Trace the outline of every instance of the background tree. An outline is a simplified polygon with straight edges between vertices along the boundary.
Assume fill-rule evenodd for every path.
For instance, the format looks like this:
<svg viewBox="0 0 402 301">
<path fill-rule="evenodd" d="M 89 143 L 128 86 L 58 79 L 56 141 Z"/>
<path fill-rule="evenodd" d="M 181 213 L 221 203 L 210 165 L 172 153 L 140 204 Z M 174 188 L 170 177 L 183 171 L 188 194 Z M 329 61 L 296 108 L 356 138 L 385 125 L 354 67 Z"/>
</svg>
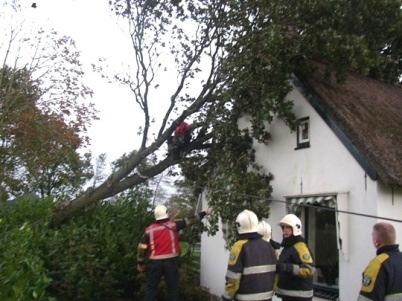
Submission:
<svg viewBox="0 0 402 301">
<path fill-rule="evenodd" d="M 266 1 L 234 1 L 212 0 L 184 1 L 115 0 L 110 2 L 113 10 L 120 19 L 127 22 L 134 52 L 131 64 L 133 68 L 132 72 L 116 75 L 115 79 L 128 86 L 144 116 L 139 149 L 126 156 L 123 164 L 100 185 L 59 208 L 56 217 L 60 222 L 87 205 L 120 192 L 145 181 L 175 164 L 182 163 L 198 183 L 197 187 L 206 187 L 211 194 L 216 213 L 229 220 L 244 206 L 255 210 L 263 207 L 260 202 L 270 195 L 269 181 L 272 176 L 264 176 L 268 172 L 259 169 L 252 161 L 251 138 L 268 142 L 269 136 L 266 127 L 274 118 L 281 118 L 292 128 L 294 117 L 291 112 L 292 102 L 283 100 L 291 88 L 289 80 L 292 74 L 296 72 L 305 76 L 314 71 L 311 62 L 319 60 L 325 63 L 329 72 L 335 71 L 339 80 L 344 79 L 348 69 L 391 82 L 397 82 L 401 73 L 401 0 L 374 1 L 340 1 L 324 0 L 291 2 L 282 0 Z M 181 159 L 173 156 L 158 157 L 143 170 L 139 168 L 141 162 L 159 150 L 180 122 L 185 119 L 190 120 L 194 125 L 193 138 L 185 150 L 188 155 Z M 175 72 L 177 83 L 170 94 L 164 93 L 156 96 L 156 89 L 161 89 L 163 85 L 162 75 L 166 69 Z M 153 123 L 152 100 L 157 100 L 160 107 L 165 105 L 166 111 L 162 118 Z M 238 130 L 238 119 L 246 114 L 252 126 L 249 132 Z M 230 195 L 217 192 L 230 189 Z"/>
<path fill-rule="evenodd" d="M 36 193 L 43 197 L 52 195 L 61 196 L 66 195 L 73 196 L 91 175 L 90 154 L 80 151 L 88 145 L 87 127 L 96 115 L 92 104 L 84 102 L 83 98 L 92 95 L 92 91 L 82 83 L 83 72 L 79 60 L 79 52 L 76 51 L 74 42 L 71 38 L 59 35 L 53 31 L 46 32 L 42 30 L 33 33 L 31 29 L 27 29 L 21 24 L 13 25 L 2 23 L 3 29 L 3 43 L 0 48 L 2 65 L 0 69 L 0 159 L 1 163 L 0 174 L 0 189 L 4 198 L 30 192 Z M 15 10 L 14 15 L 18 16 L 18 2 L 10 1 Z"/>
</svg>

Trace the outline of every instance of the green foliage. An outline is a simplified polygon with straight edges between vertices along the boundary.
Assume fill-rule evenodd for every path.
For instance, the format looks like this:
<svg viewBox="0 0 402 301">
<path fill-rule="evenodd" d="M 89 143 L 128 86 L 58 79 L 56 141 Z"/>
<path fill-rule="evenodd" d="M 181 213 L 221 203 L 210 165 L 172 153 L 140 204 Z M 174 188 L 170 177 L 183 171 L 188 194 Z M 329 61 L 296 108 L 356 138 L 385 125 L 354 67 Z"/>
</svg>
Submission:
<svg viewBox="0 0 402 301">
<path fill-rule="evenodd" d="M 52 273 L 53 280 L 51 289 L 57 296 L 62 296 L 61 300 L 107 300 L 127 294 L 131 294 L 139 285 L 136 281 L 136 272 L 135 268 L 137 245 L 145 226 L 150 220 L 150 216 L 147 212 L 148 206 L 148 192 L 144 191 L 139 186 L 138 189 L 130 191 L 121 196 L 114 203 L 105 203 L 92 209 L 73 219 L 67 224 L 56 230 L 51 232 L 51 236 L 44 252 L 48 254 L 47 262 L 48 268 Z"/>
<path fill-rule="evenodd" d="M 226 136 L 226 140 L 218 147 L 214 151 L 210 151 L 207 161 L 194 159 L 188 164 L 182 164 L 183 173 L 189 181 L 194 181 L 195 192 L 205 188 L 208 194 L 208 206 L 214 209 L 214 214 L 208 219 L 211 226 L 209 230 L 213 235 L 218 229 L 218 218 L 228 225 L 227 230 L 227 245 L 230 246 L 236 238 L 235 217 L 244 209 L 248 209 L 256 212 L 259 218 L 269 217 L 269 205 L 267 201 L 272 191 L 270 184 L 273 176 L 263 170 L 259 165 L 254 163 L 254 152 L 251 147 L 252 140 L 247 131 L 243 131 L 238 130 L 236 122 L 235 129 L 232 129 L 236 136 Z"/>
<path fill-rule="evenodd" d="M 203 223 L 198 221 L 197 213 L 196 211 L 202 208 L 197 208 L 198 199 L 198 195 L 194 194 L 192 184 L 194 184 L 189 181 L 182 181 L 180 180 L 175 182 L 176 187 L 178 188 L 178 192 L 170 197 L 167 206 L 170 212 L 173 212 L 175 218 L 193 218 L 197 221 L 189 227 L 186 228 L 181 235 L 181 240 L 187 242 L 183 246 L 182 250 L 182 254 L 191 253 L 192 249 L 200 242 L 200 236 L 203 231 L 207 230 Z"/>
<path fill-rule="evenodd" d="M 84 141 L 80 134 L 80 128 L 76 125 L 67 123 L 63 118 L 63 114 L 58 115 L 48 109 L 44 110 L 40 108 L 40 101 L 41 89 L 38 82 L 34 80 L 31 72 L 26 69 L 15 69 L 5 66 L 0 72 L 0 132 L 0 190 L 4 200 L 9 195 L 17 196 L 28 192 L 36 193 L 42 197 L 53 195 L 70 195 L 77 191 L 80 187 L 92 174 L 90 154 L 81 155 L 78 150 L 84 145 Z"/>
<path fill-rule="evenodd" d="M 46 232 L 50 215 L 49 207 L 50 201 L 42 201 L 21 199 L 11 205 L 0 204 L 0 299 L 12 301 L 16 300 L 20 301 L 31 300 L 53 300 L 46 291 L 47 288 L 51 282 L 48 271 L 45 266 L 45 259 L 40 249 L 40 245 L 46 238 Z"/>
<path fill-rule="evenodd" d="M 0 56 L 0 126 L 0 200 L 20 196 L 26 193 L 35 193 L 42 197 L 74 195 L 92 174 L 90 154 L 81 151 L 88 145 L 89 139 L 87 132 L 88 127 L 96 116 L 93 104 L 86 102 L 85 98 L 92 95 L 92 90 L 85 85 L 83 79 L 84 73 L 80 58 L 80 52 L 76 49 L 74 41 L 70 37 L 59 35 L 55 30 L 38 28 L 36 24 L 30 23 L 28 19 L 23 22 L 20 17 L 24 10 L 20 0 L 2 1 L 0 29 L 1 33 Z"/>
<path fill-rule="evenodd" d="M 209 37 L 219 45 L 223 45 L 224 49 L 217 60 L 222 64 L 215 72 L 221 76 L 221 81 L 214 93 L 214 101 L 206 105 L 197 118 L 197 122 L 204 123 L 213 133 L 212 145 L 207 152 L 200 152 L 182 164 L 184 175 L 194 182 L 196 192 L 207 189 L 209 202 L 216 214 L 212 220 L 212 233 L 216 228 L 219 214 L 223 221 L 231 224 L 229 236 L 233 240 L 234 232 L 233 222 L 237 213 L 246 208 L 256 211 L 260 217 L 268 217 L 267 203 L 260 200 L 268 200 L 271 188 L 269 184 L 272 176 L 255 164 L 252 151 L 252 139 L 268 144 L 270 137 L 267 125 L 276 118 L 282 119 L 293 130 L 295 118 L 292 112 L 292 101 L 284 98 L 291 91 L 290 78 L 294 74 L 308 77 L 313 72 L 315 62 L 325 63 L 328 75 L 334 71 L 339 81 L 345 80 L 348 70 L 393 83 L 400 81 L 402 70 L 402 17 L 402 0 L 372 1 L 324 0 L 302 1 L 275 0 L 271 1 L 212 1 L 191 1 L 199 18 L 192 18 L 198 22 L 203 22 L 202 14 L 210 13 L 209 20 L 221 35 Z M 247 134 L 238 130 L 238 120 L 246 115 L 252 128 Z M 200 9 L 207 3 L 218 9 L 204 10 Z M 179 7 L 190 9 L 187 1 L 181 1 Z"/>
<path fill-rule="evenodd" d="M 2 204 L 0 208 L 0 263 L 1 267 L 0 272 L 1 300 L 48 300 L 52 297 L 62 300 L 108 300 L 112 298 L 131 294 L 140 284 L 135 282 L 136 276 L 135 264 L 137 244 L 145 226 L 150 220 L 148 213 L 148 192 L 140 188 L 123 194 L 113 203 L 105 203 L 87 211 L 67 224 L 59 228 L 53 228 L 49 223 L 53 206 L 52 202 L 39 200 L 18 200 L 12 204 Z"/>
<path fill-rule="evenodd" d="M 203 185 L 209 189 L 214 209 L 226 221 L 233 221 L 236 212 L 245 206 L 255 211 L 263 207 L 258 200 L 250 201 L 250 190 L 256 199 L 267 199 L 270 191 L 269 183 L 271 176 L 253 163 L 249 150 L 243 148 L 245 141 L 250 149 L 251 145 L 237 127 L 238 119 L 247 115 L 251 124 L 250 138 L 267 143 L 271 135 L 268 130 L 270 121 L 280 118 L 293 129 L 296 120 L 292 110 L 292 101 L 284 98 L 292 88 L 290 80 L 294 74 L 310 77 L 316 62 L 321 62 L 327 67 L 327 75 L 334 71 L 338 80 L 344 80 L 348 71 L 354 71 L 393 83 L 400 81 L 402 66 L 401 59 L 402 27 L 401 0 L 355 0 L 314 0 L 310 1 L 266 0 L 227 1 L 219 0 L 155 1 L 143 0 L 113 0 L 108 1 L 114 13 L 127 21 L 130 44 L 133 48 L 132 64 L 135 69 L 121 72 L 112 78 L 129 88 L 143 115 L 144 122 L 139 132 L 143 138 L 138 151 L 130 152 L 105 181 L 58 210 L 55 220 L 62 221 L 74 215 L 80 209 L 131 187 L 142 183 L 181 161 L 186 165 L 198 168 L 197 188 Z M 179 158 L 155 156 L 169 138 L 177 125 L 185 119 L 191 121 L 193 138 Z M 165 110 L 159 127 L 151 115 L 151 98 L 161 102 L 165 96 Z M 164 72 L 173 70 L 168 77 L 177 78 L 177 87 L 170 87 L 170 81 L 164 81 Z M 156 88 L 164 84 L 171 93 L 155 93 Z M 195 173 L 191 167 L 185 167 L 187 174 Z M 143 166 L 150 157 L 153 164 Z M 217 192 L 229 189 L 231 194 Z M 187 162 L 190 153 L 195 156 Z"/>
<path fill-rule="evenodd" d="M 105 203 L 88 210 L 72 219 L 69 223 L 56 228 L 51 225 L 53 202 L 49 200 L 41 200 L 30 197 L 16 200 L 12 204 L 4 203 L 0 204 L 0 288 L 0 300 L 10 301 L 41 300 L 45 301 L 58 300 L 116 300 L 123 297 L 137 300 L 142 298 L 146 282 L 145 276 L 136 272 L 136 256 L 137 246 L 144 229 L 153 219 L 149 206 L 150 191 L 141 186 L 120 195 L 113 203 Z M 188 251 L 182 259 L 181 272 L 181 291 L 186 300 L 208 300 L 208 294 L 197 287 L 199 282 L 199 253 Z M 166 294 L 162 283 L 160 295 Z"/>
</svg>

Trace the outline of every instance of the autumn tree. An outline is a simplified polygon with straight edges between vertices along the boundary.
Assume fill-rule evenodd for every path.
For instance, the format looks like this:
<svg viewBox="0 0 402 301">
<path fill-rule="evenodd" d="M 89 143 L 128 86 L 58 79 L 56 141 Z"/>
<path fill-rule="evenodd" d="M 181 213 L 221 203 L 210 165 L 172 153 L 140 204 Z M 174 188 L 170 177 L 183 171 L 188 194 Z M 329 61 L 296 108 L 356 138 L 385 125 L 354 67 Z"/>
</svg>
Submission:
<svg viewBox="0 0 402 301">
<path fill-rule="evenodd" d="M 291 88 L 290 80 L 292 73 L 307 75 L 314 71 L 311 61 L 320 61 L 326 64 L 328 73 L 334 71 L 340 81 L 344 78 L 348 69 L 391 82 L 398 82 L 401 71 L 402 13 L 400 0 L 372 1 L 327 0 L 301 1 L 274 0 L 270 1 L 176 0 L 111 0 L 111 6 L 121 22 L 126 22 L 133 49 L 132 70 L 115 76 L 116 80 L 128 87 L 143 114 L 143 123 L 138 149 L 125 157 L 124 163 L 101 184 L 60 207 L 56 214 L 56 219 L 62 221 L 86 206 L 144 182 L 175 164 L 181 164 L 186 176 L 194 181 L 196 187 L 208 188 L 215 211 L 225 220 L 232 220 L 235 214 L 244 207 L 256 210 L 263 216 L 269 212 L 264 201 L 270 194 L 270 181 L 273 177 L 253 162 L 252 140 L 270 142 L 266 125 L 275 118 L 281 118 L 292 128 L 294 121 L 292 102 L 283 100 Z M 194 125 L 192 141 L 185 149 L 187 155 L 179 158 L 174 156 L 156 156 L 179 123 L 186 119 Z M 176 78 L 176 86 L 169 93 L 157 94 L 165 82 L 162 77 L 166 69 L 170 78 Z M 239 117 L 246 115 L 250 118 L 251 130 L 241 131 L 238 126 Z M 157 106 L 166 108 L 165 113 L 153 123 L 155 107 L 153 101 L 157 101 Z M 153 156 L 152 164 L 141 169 L 141 162 Z"/>
<path fill-rule="evenodd" d="M 95 116 L 95 111 L 92 105 L 82 99 L 92 94 L 92 90 L 82 84 L 83 71 L 79 59 L 79 54 L 72 39 L 52 31 L 26 29 L 23 25 L 1 22 L 3 36 L 0 51 L 2 64 L 0 68 L 0 188 L 3 198 L 20 195 L 27 192 L 36 193 L 43 197 L 48 196 L 72 196 L 79 191 L 87 179 L 91 177 L 90 153 L 83 154 L 82 149 L 88 145 L 87 128 Z M 19 13 L 18 1 L 11 1 L 13 5 L 10 15 Z"/>
</svg>

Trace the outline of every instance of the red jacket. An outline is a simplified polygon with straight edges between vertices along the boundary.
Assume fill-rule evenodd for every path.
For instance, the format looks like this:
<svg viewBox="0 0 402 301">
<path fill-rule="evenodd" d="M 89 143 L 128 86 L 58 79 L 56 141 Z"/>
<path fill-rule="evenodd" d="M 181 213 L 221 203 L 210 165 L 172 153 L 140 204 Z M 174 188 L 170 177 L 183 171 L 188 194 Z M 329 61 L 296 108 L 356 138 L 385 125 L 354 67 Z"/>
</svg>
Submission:
<svg viewBox="0 0 402 301">
<path fill-rule="evenodd" d="M 179 231 L 182 227 L 174 221 L 170 220 L 165 220 L 167 221 L 157 222 L 152 224 L 145 229 L 145 233 L 148 239 L 148 249 L 149 259 L 156 260 L 176 257 L 180 255 L 179 235 Z"/>
<path fill-rule="evenodd" d="M 184 136 L 190 129 L 190 125 L 183 121 L 183 122 L 179 124 L 179 125 L 175 130 L 175 136 L 177 137 Z"/>
</svg>

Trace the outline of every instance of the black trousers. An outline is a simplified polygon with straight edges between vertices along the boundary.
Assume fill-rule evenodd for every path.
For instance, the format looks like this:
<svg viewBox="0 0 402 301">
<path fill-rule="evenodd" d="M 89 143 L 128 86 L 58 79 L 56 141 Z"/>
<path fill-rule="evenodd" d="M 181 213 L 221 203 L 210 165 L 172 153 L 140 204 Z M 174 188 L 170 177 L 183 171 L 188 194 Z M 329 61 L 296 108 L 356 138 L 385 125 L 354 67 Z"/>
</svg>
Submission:
<svg viewBox="0 0 402 301">
<path fill-rule="evenodd" d="M 178 285 L 179 281 L 178 262 L 178 257 L 166 259 L 158 260 L 151 260 L 147 269 L 148 271 L 148 279 L 145 293 L 145 297 L 144 301 L 154 301 L 156 300 L 158 285 L 160 281 L 162 276 L 164 276 L 166 282 L 168 293 L 168 301 L 179 301 L 179 290 Z"/>
</svg>

